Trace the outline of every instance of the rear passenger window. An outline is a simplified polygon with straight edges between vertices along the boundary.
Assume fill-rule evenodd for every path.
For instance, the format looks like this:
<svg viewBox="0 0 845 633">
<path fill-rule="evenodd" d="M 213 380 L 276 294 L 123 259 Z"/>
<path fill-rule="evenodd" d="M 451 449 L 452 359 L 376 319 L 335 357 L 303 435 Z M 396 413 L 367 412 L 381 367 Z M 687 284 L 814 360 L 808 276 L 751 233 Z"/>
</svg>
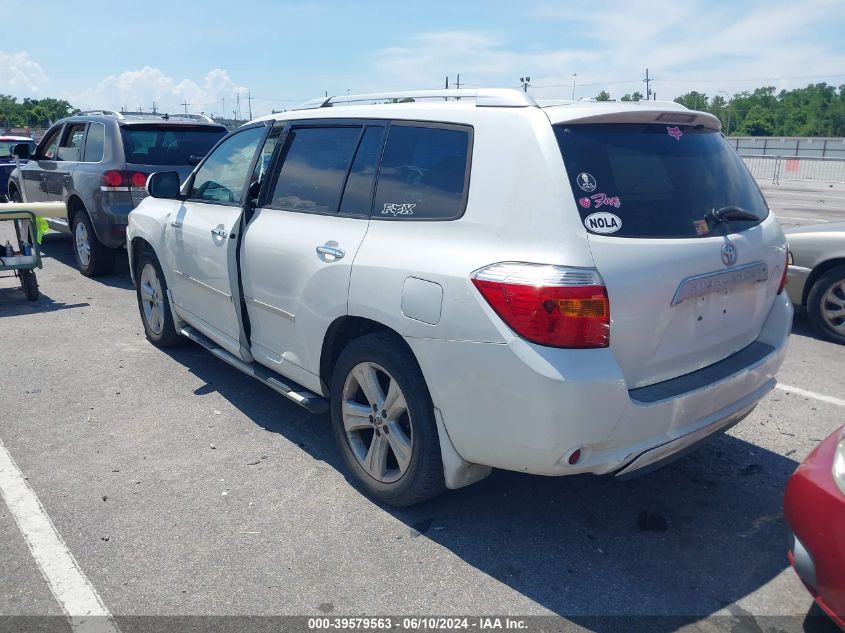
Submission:
<svg viewBox="0 0 845 633">
<path fill-rule="evenodd" d="M 361 127 L 319 127 L 293 129 L 288 134 L 285 157 L 272 194 L 269 206 L 291 211 L 317 213 L 337 213 L 340 202 L 341 193 L 361 132 Z"/>
<path fill-rule="evenodd" d="M 90 123 L 85 144 L 83 161 L 88 162 L 99 162 L 103 160 L 104 154 L 104 146 L 105 128 L 104 124 L 98 123 Z"/>
<path fill-rule="evenodd" d="M 471 134 L 469 129 L 454 127 L 431 127 L 400 125 L 393 125 L 390 129 L 379 174 L 373 218 L 396 219 L 450 220 L 460 217 L 464 213 L 467 185 L 468 157 L 470 153 Z"/>
</svg>

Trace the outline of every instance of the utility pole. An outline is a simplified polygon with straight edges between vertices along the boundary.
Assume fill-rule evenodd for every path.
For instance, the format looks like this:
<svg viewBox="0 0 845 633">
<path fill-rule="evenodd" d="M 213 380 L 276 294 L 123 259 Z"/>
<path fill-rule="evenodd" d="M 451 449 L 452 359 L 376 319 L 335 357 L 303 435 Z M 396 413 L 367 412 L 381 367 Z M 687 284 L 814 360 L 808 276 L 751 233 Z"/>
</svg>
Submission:
<svg viewBox="0 0 845 633">
<path fill-rule="evenodd" d="M 655 80 L 653 77 L 649 78 L 649 69 L 645 69 L 646 76 L 643 81 L 646 85 L 646 100 L 650 100 L 652 95 L 652 90 L 651 92 L 650 83 Z"/>
<path fill-rule="evenodd" d="M 456 89 L 460 89 L 461 85 L 460 79 L 460 75 L 458 72 L 457 77 L 456 84 Z"/>
<path fill-rule="evenodd" d="M 185 114 L 189 113 L 188 112 L 188 106 L 192 104 L 188 103 L 186 100 L 180 105 L 183 105 Z"/>
<path fill-rule="evenodd" d="M 252 114 L 251 103 L 252 99 L 251 94 L 251 90 L 248 94 L 247 101 L 248 99 L 248 104 L 249 120 L 252 120 L 253 116 Z"/>
<path fill-rule="evenodd" d="M 572 101 L 576 100 L 575 99 L 575 93 L 576 81 L 577 73 L 573 73 L 572 76 L 573 81 L 572 88 Z"/>
<path fill-rule="evenodd" d="M 528 88 L 530 85 L 531 78 L 530 76 L 526 76 L 524 77 L 520 77 L 520 81 L 522 85 L 524 92 L 527 93 Z"/>
<path fill-rule="evenodd" d="M 155 100 L 153 100 L 152 105 L 152 112 L 154 115 L 157 114 L 157 106 Z"/>
<path fill-rule="evenodd" d="M 241 116 L 240 105 L 239 92 L 237 92 L 236 95 L 236 106 L 235 111 L 237 120 L 240 120 Z"/>
<path fill-rule="evenodd" d="M 221 102 L 222 106 L 221 111 L 221 118 L 225 118 L 226 114 L 225 107 L 225 98 L 221 98 Z"/>
</svg>

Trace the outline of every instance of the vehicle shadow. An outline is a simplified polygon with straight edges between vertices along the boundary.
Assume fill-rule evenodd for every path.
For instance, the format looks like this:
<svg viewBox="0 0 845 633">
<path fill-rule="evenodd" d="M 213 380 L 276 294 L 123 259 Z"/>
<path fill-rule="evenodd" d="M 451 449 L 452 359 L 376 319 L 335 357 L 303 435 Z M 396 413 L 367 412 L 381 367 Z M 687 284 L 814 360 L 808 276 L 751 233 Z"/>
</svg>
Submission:
<svg viewBox="0 0 845 633">
<path fill-rule="evenodd" d="M 70 237 L 62 233 L 55 232 L 44 235 L 41 247 L 43 259 L 51 259 L 63 264 L 79 274 L 73 250 L 73 245 Z M 116 288 L 131 289 L 133 286 L 130 274 L 127 254 L 125 249 L 121 249 L 116 252 L 114 271 L 110 274 L 94 278 L 99 283 Z"/>
<path fill-rule="evenodd" d="M 833 345 L 838 345 L 818 335 L 810 323 L 806 309 L 802 307 L 796 307 L 793 320 L 792 334 L 815 339 L 815 340 Z"/>
<path fill-rule="evenodd" d="M 725 434 L 666 468 L 623 483 L 610 477 L 587 476 L 551 478 L 496 471 L 487 480 L 467 488 L 449 492 L 425 504 L 408 509 L 381 508 L 408 525 L 408 538 L 428 538 L 444 547 L 475 568 L 509 586 L 549 612 L 569 618 L 573 623 L 598 631 L 632 630 L 673 630 L 711 615 L 765 585 L 786 568 L 787 529 L 782 516 L 782 490 L 798 462 Z M 346 471 L 334 440 L 328 415 L 315 417 L 191 344 L 167 352 L 206 384 L 198 392 L 216 391 L 260 427 L 279 434 L 345 475 Z M 625 616 L 650 616 L 649 625 Z M 793 618 L 799 630 L 802 618 Z"/>
</svg>

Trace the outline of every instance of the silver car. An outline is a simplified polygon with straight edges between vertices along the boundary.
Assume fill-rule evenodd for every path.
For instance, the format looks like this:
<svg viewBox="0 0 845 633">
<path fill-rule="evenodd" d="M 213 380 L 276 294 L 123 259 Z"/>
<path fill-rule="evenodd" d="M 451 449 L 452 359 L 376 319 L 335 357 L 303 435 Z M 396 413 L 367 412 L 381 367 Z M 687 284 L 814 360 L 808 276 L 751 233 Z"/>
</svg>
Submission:
<svg viewBox="0 0 845 633">
<path fill-rule="evenodd" d="M 838 222 L 790 228 L 785 231 L 789 245 L 789 259 L 787 292 L 794 305 L 806 307 L 809 320 L 819 335 L 828 340 L 845 345 L 845 222 Z"/>
</svg>

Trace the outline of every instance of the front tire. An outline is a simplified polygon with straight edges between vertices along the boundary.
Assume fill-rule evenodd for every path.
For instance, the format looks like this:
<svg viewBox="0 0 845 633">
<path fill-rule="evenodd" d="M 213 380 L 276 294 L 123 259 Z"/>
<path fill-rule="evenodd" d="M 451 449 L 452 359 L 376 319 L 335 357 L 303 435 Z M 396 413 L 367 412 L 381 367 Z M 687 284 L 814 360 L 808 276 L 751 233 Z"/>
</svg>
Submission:
<svg viewBox="0 0 845 633">
<path fill-rule="evenodd" d="M 826 272 L 813 284 L 807 299 L 807 313 L 812 326 L 820 336 L 830 341 L 841 344 L 845 344 L 845 265 L 840 265 Z"/>
<path fill-rule="evenodd" d="M 175 327 L 167 296 L 167 285 L 159 263 L 154 254 L 145 248 L 138 260 L 136 293 L 141 319 L 144 327 L 146 338 L 155 346 L 161 348 L 173 347 L 181 343 L 182 339 Z"/>
<path fill-rule="evenodd" d="M 355 340 L 341 353 L 333 372 L 331 390 L 331 411 L 335 437 L 345 462 L 358 484 L 373 498 L 393 506 L 407 506 L 419 503 L 439 494 L 445 489 L 442 459 L 431 397 L 415 358 L 399 339 L 389 334 L 370 334 Z"/>
<path fill-rule="evenodd" d="M 91 221 L 86 211 L 79 210 L 74 214 L 71 228 L 73 239 L 74 252 L 80 272 L 86 277 L 94 277 L 111 273 L 114 266 L 116 251 L 102 244 L 97 238 Z"/>
</svg>

